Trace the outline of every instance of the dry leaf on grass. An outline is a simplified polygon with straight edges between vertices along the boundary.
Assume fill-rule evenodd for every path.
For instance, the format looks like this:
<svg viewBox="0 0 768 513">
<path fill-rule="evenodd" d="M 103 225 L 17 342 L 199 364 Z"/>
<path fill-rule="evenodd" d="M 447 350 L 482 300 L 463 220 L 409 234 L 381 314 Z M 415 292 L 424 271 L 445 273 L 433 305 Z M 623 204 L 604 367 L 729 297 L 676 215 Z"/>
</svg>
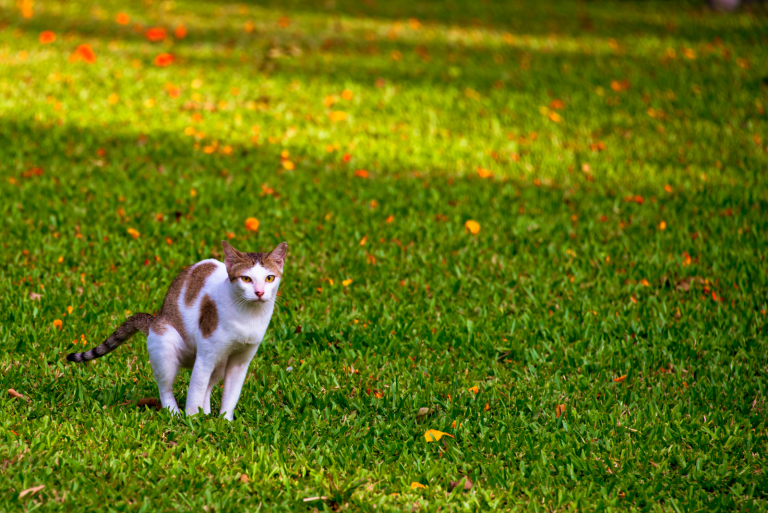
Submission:
<svg viewBox="0 0 768 513">
<path fill-rule="evenodd" d="M 689 291 L 692 285 L 697 284 L 705 284 L 705 280 L 699 276 L 691 276 L 683 278 L 671 280 L 666 274 L 660 279 L 662 287 L 668 287 L 674 284 L 676 290 L 685 292 Z"/>
<path fill-rule="evenodd" d="M 684 291 L 686 292 L 690 290 L 692 284 L 697 283 L 704 284 L 705 280 L 698 276 L 692 276 L 694 277 L 689 277 L 678 280 L 675 285 L 676 290 L 680 291 Z"/>
<path fill-rule="evenodd" d="M 24 396 L 13 389 L 8 389 L 8 394 L 13 397 L 16 398 L 24 399 L 25 398 Z"/>
<path fill-rule="evenodd" d="M 566 415 L 566 404 L 559 404 L 557 405 L 556 406 L 556 418 L 560 418 L 561 415 Z"/>
<path fill-rule="evenodd" d="M 473 484 L 471 480 L 467 477 L 464 478 L 457 481 L 449 481 L 449 492 L 452 492 L 455 488 L 461 486 L 463 482 L 463 489 L 465 492 L 471 490 Z"/>
<path fill-rule="evenodd" d="M 19 500 L 27 495 L 31 495 L 45 488 L 45 485 L 40 485 L 38 486 L 23 490 L 19 495 Z"/>
<path fill-rule="evenodd" d="M 432 413 L 432 410 L 428 407 L 423 407 L 418 410 L 417 417 L 417 423 L 419 423 L 425 419 L 425 417 Z"/>
<path fill-rule="evenodd" d="M 412 490 L 419 489 L 425 489 L 428 488 L 424 485 L 420 483 L 416 482 L 412 482 L 410 486 L 410 487 Z"/>
<path fill-rule="evenodd" d="M 138 400 L 137 407 L 141 408 L 142 407 L 150 407 L 154 406 L 158 412 L 162 407 L 160 401 L 156 398 L 146 398 Z"/>
</svg>

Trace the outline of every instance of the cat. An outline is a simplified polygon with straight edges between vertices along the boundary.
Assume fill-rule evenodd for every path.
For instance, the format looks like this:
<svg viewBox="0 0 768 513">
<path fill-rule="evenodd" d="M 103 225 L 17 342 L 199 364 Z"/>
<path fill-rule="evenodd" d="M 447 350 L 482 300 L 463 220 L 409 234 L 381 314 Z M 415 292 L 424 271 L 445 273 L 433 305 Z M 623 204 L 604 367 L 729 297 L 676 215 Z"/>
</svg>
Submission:
<svg viewBox="0 0 768 513">
<path fill-rule="evenodd" d="M 180 367 L 192 369 L 185 410 L 188 415 L 196 414 L 201 407 L 206 415 L 211 411 L 210 397 L 214 385 L 224 377 L 220 414 L 231 421 L 251 361 L 264 337 L 273 312 L 287 252 L 287 242 L 282 242 L 269 253 L 243 253 L 222 240 L 225 263 L 212 259 L 204 260 L 184 269 L 171 283 L 161 308 L 156 316 L 146 313 L 134 314 L 100 345 L 86 352 L 68 354 L 67 361 L 86 362 L 109 353 L 140 331 L 147 335 L 147 347 L 162 406 L 177 414 L 181 413 L 173 394 L 173 384 Z"/>
</svg>

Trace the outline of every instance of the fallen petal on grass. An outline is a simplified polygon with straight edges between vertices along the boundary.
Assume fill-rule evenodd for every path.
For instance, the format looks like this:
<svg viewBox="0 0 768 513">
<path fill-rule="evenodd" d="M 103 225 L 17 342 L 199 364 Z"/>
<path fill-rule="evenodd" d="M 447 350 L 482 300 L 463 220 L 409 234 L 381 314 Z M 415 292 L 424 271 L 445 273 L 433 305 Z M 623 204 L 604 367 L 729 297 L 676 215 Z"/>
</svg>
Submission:
<svg viewBox="0 0 768 513">
<path fill-rule="evenodd" d="M 454 438 L 454 436 L 447 433 L 432 429 L 425 431 L 424 437 L 427 442 L 439 441 L 443 436 L 448 436 L 446 437 Z"/>
<path fill-rule="evenodd" d="M 480 230 L 480 224 L 473 220 L 469 220 L 465 222 L 465 226 L 466 228 L 472 235 L 476 235 Z"/>
</svg>

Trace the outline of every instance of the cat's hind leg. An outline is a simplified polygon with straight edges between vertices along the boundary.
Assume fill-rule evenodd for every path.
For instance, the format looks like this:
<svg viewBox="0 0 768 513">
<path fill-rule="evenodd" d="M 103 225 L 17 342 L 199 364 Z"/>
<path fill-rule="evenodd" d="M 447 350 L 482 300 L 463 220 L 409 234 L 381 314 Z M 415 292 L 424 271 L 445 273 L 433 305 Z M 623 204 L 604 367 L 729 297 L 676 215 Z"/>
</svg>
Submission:
<svg viewBox="0 0 768 513">
<path fill-rule="evenodd" d="M 180 366 L 179 353 L 184 343 L 182 338 L 176 329 L 171 326 L 164 325 L 161 334 L 150 327 L 147 339 L 147 348 L 154 377 L 158 387 L 159 397 L 163 408 L 167 408 L 175 414 L 179 414 L 179 409 L 173 394 L 173 385 Z"/>
</svg>

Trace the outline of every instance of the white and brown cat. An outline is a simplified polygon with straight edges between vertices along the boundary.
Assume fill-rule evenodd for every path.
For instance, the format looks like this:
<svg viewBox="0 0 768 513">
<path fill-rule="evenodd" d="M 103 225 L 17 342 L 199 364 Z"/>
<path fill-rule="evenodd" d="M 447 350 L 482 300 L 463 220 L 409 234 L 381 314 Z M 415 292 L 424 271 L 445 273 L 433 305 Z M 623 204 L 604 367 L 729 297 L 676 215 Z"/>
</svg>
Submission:
<svg viewBox="0 0 768 513">
<path fill-rule="evenodd" d="M 179 409 L 173 394 L 173 384 L 180 367 L 192 369 L 185 410 L 189 414 L 196 414 L 201 407 L 207 415 L 211 409 L 210 399 L 213 386 L 224 377 L 224 383 L 220 413 L 230 420 L 239 399 L 249 364 L 263 339 L 272 315 L 286 257 L 287 243 L 283 242 L 269 253 L 246 253 L 238 251 L 223 240 L 225 263 L 212 259 L 204 260 L 184 269 L 173 281 L 157 315 L 138 313 L 129 318 L 100 345 L 86 352 L 68 354 L 67 359 L 74 362 L 86 362 L 109 353 L 140 331 L 147 335 L 147 347 L 162 406 L 178 414 Z"/>
</svg>

